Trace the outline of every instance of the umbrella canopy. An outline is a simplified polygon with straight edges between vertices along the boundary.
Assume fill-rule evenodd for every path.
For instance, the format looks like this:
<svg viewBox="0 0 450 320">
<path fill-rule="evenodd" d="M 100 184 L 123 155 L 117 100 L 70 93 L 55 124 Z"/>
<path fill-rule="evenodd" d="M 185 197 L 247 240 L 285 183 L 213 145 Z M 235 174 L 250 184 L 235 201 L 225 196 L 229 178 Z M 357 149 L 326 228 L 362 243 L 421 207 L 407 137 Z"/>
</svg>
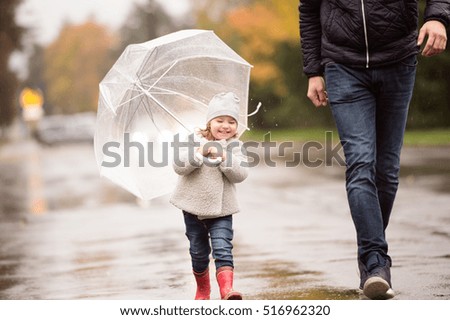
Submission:
<svg viewBox="0 0 450 320">
<path fill-rule="evenodd" d="M 94 147 L 98 166 L 101 174 L 142 199 L 150 199 L 171 192 L 177 178 L 172 169 L 170 143 L 176 133 L 188 134 L 196 127 L 204 127 L 206 123 L 207 106 L 212 97 L 221 92 L 234 92 L 240 99 L 240 105 L 238 135 L 242 134 L 247 128 L 248 91 L 251 66 L 211 31 L 201 30 L 183 30 L 140 44 L 133 44 L 128 46 L 101 82 Z"/>
</svg>

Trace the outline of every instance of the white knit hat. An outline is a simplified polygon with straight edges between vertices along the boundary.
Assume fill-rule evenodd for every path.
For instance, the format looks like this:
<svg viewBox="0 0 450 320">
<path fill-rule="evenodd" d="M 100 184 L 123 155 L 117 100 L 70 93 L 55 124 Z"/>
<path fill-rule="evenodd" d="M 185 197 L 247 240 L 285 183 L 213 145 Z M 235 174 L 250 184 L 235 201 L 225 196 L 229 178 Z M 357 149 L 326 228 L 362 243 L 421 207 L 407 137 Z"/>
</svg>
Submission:
<svg viewBox="0 0 450 320">
<path fill-rule="evenodd" d="M 214 96 L 209 103 L 207 117 L 206 121 L 207 123 L 213 119 L 219 116 L 229 116 L 233 118 L 238 122 L 239 118 L 239 108 L 240 110 L 239 103 L 240 99 L 232 92 L 226 93 L 220 93 Z"/>
</svg>

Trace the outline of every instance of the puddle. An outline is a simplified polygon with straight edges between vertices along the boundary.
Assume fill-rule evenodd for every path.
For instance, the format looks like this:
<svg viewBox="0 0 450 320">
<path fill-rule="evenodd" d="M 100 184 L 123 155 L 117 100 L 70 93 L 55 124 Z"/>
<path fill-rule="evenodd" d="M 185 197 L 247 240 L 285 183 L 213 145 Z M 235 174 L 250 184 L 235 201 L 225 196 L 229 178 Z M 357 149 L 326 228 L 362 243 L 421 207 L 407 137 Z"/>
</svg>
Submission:
<svg viewBox="0 0 450 320">
<path fill-rule="evenodd" d="M 262 300 L 358 300 L 362 298 L 360 294 L 357 290 L 339 289 L 335 288 L 321 287 L 316 288 L 308 288 L 304 289 L 300 288 L 293 290 L 289 290 L 256 295 L 251 299 Z"/>
<path fill-rule="evenodd" d="M 313 284 L 324 276 L 321 272 L 308 270 L 292 271 L 298 270 L 298 266 L 294 263 L 285 261 L 270 261 L 264 264 L 266 268 L 260 269 L 251 275 L 254 279 L 253 282 L 262 284 L 263 289 L 258 292 L 246 296 L 245 299 L 256 300 L 349 300 L 360 299 L 360 293 L 356 290 L 351 290 L 320 286 L 316 286 Z M 246 273 L 246 277 L 250 275 Z M 245 265 L 240 267 L 245 268 Z"/>
</svg>

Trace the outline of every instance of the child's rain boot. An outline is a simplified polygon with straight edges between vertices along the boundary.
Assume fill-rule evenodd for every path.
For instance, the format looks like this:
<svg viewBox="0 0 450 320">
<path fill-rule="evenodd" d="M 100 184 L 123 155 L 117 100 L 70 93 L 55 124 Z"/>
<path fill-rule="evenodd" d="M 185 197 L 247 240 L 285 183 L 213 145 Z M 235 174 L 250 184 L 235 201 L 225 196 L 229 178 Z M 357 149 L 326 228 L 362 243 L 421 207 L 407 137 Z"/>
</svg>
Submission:
<svg viewBox="0 0 450 320">
<path fill-rule="evenodd" d="M 209 268 L 206 269 L 206 270 L 200 273 L 195 273 L 197 272 L 193 271 L 197 285 L 197 289 L 195 297 L 195 300 L 209 300 L 210 298 L 210 292 L 211 290 L 210 285 Z"/>
<path fill-rule="evenodd" d="M 242 300 L 242 295 L 238 292 L 233 290 L 233 267 L 225 266 L 217 269 L 216 274 L 217 281 L 219 285 L 221 298 L 223 300 Z"/>
</svg>

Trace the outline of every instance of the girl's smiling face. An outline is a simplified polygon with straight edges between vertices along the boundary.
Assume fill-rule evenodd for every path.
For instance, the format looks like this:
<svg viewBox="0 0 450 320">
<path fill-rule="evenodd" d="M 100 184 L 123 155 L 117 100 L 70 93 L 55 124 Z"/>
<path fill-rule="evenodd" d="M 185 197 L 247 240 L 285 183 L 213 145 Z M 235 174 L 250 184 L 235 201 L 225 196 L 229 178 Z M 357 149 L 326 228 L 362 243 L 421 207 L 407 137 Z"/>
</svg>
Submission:
<svg viewBox="0 0 450 320">
<path fill-rule="evenodd" d="M 235 136 L 237 131 L 237 121 L 233 117 L 227 116 L 220 116 L 215 118 L 210 121 L 210 130 L 213 137 L 217 140 L 223 140 L 223 139 L 227 140 Z"/>
</svg>

